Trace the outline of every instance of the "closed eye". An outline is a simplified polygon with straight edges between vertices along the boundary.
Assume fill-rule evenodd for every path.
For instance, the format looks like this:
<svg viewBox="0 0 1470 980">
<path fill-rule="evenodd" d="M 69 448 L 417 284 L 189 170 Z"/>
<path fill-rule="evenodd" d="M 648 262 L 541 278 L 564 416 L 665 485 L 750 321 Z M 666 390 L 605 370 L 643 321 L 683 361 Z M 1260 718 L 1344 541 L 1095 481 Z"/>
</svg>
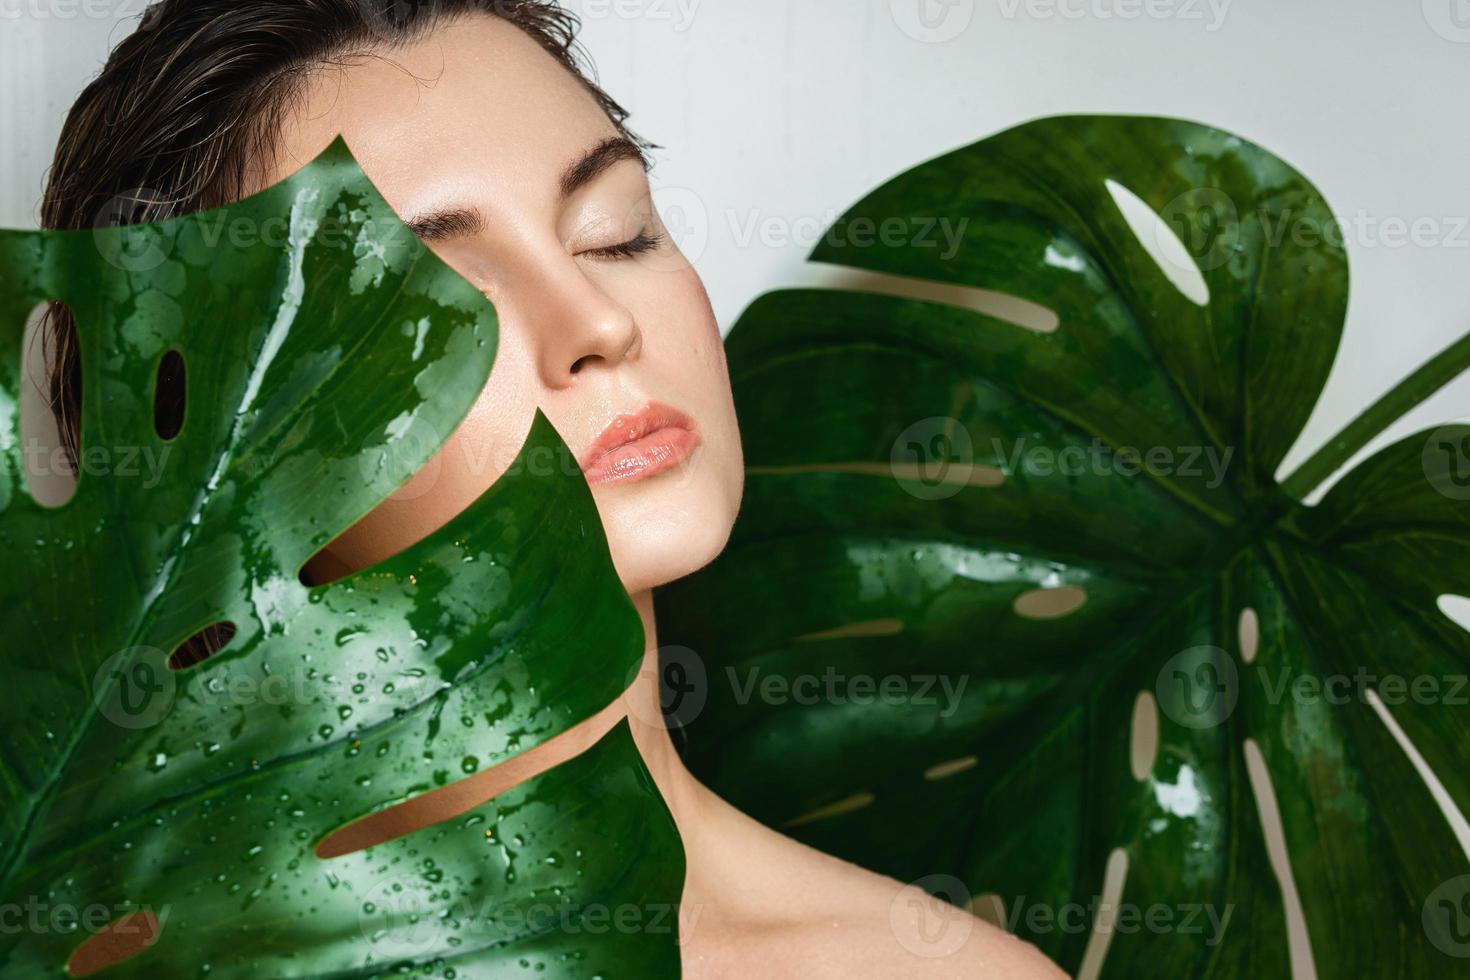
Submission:
<svg viewBox="0 0 1470 980">
<path fill-rule="evenodd" d="M 580 255 L 601 259 L 625 259 L 657 250 L 665 241 L 665 236 L 645 230 L 630 240 L 614 245 L 585 250 Z"/>
</svg>

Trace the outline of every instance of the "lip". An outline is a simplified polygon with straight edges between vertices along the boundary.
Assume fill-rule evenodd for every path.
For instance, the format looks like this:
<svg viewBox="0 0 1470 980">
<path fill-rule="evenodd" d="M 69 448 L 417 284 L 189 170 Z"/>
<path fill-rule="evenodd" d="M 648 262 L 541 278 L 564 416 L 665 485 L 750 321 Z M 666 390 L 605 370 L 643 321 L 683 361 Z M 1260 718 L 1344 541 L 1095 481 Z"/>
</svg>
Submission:
<svg viewBox="0 0 1470 980">
<path fill-rule="evenodd" d="M 651 477 L 677 466 L 691 455 L 700 442 L 693 419 L 678 410 L 657 402 L 652 402 L 636 413 L 616 417 L 598 437 L 580 461 L 585 478 L 592 486 L 632 482 Z"/>
</svg>

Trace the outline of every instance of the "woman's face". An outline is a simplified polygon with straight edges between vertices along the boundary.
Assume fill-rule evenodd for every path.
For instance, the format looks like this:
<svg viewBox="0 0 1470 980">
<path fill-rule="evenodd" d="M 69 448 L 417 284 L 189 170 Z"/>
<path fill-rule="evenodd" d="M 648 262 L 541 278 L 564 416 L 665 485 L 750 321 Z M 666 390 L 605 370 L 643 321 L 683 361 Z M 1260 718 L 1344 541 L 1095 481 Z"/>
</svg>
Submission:
<svg viewBox="0 0 1470 980">
<path fill-rule="evenodd" d="M 701 280 L 666 234 L 652 205 L 642 161 L 579 81 L 515 27 L 489 15 L 446 23 L 416 42 L 315 73 L 284 122 L 275 157 L 258 177 L 262 187 L 283 179 L 320 153 L 340 133 L 388 203 L 443 260 L 492 299 L 500 318 L 500 342 L 492 377 L 463 423 L 415 478 L 339 538 L 308 568 L 315 579 L 334 578 L 386 558 L 426 536 L 471 504 L 514 461 L 538 407 L 549 417 L 587 473 L 624 587 L 634 594 L 685 575 L 715 557 L 727 539 L 742 492 L 742 457 L 721 339 Z"/>
</svg>

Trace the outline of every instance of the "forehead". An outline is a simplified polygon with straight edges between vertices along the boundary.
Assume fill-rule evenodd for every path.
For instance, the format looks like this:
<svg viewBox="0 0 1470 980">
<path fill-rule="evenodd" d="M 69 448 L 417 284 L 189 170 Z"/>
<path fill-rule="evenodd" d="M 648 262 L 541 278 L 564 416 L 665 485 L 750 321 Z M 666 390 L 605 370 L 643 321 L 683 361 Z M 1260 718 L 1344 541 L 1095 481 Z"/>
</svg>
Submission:
<svg viewBox="0 0 1470 980">
<path fill-rule="evenodd" d="M 448 195 L 554 205 L 561 171 L 600 139 L 618 134 L 616 128 L 583 84 L 519 28 L 494 16 L 480 15 L 446 21 L 412 43 L 345 60 L 312 73 L 283 118 L 273 161 L 263 185 L 285 178 L 325 149 L 340 132 L 391 206 L 403 214 L 428 210 Z"/>
</svg>

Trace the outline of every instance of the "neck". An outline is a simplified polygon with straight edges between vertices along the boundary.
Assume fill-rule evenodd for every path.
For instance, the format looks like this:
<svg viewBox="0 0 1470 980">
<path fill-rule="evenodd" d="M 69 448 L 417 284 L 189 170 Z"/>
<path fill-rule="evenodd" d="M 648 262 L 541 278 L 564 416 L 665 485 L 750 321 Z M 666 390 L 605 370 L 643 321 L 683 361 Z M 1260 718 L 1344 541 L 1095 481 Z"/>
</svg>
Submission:
<svg viewBox="0 0 1470 980">
<path fill-rule="evenodd" d="M 689 772 L 676 751 L 662 713 L 657 635 L 651 591 L 633 595 L 632 599 L 642 620 L 645 634 L 644 664 L 623 699 L 634 742 L 687 845 L 703 826 L 708 793 Z"/>
<path fill-rule="evenodd" d="M 770 872 L 802 857 L 795 847 L 739 812 L 696 780 L 677 753 L 662 713 L 657 633 L 651 592 L 631 596 L 645 627 L 644 666 L 615 709 L 626 714 L 635 744 L 677 827 L 685 857 L 686 875 L 680 906 L 681 946 L 697 933 L 708 951 L 710 942 L 718 945 L 725 929 L 732 922 L 765 920 L 780 903 L 771 894 L 788 892 L 793 882 Z"/>
</svg>

